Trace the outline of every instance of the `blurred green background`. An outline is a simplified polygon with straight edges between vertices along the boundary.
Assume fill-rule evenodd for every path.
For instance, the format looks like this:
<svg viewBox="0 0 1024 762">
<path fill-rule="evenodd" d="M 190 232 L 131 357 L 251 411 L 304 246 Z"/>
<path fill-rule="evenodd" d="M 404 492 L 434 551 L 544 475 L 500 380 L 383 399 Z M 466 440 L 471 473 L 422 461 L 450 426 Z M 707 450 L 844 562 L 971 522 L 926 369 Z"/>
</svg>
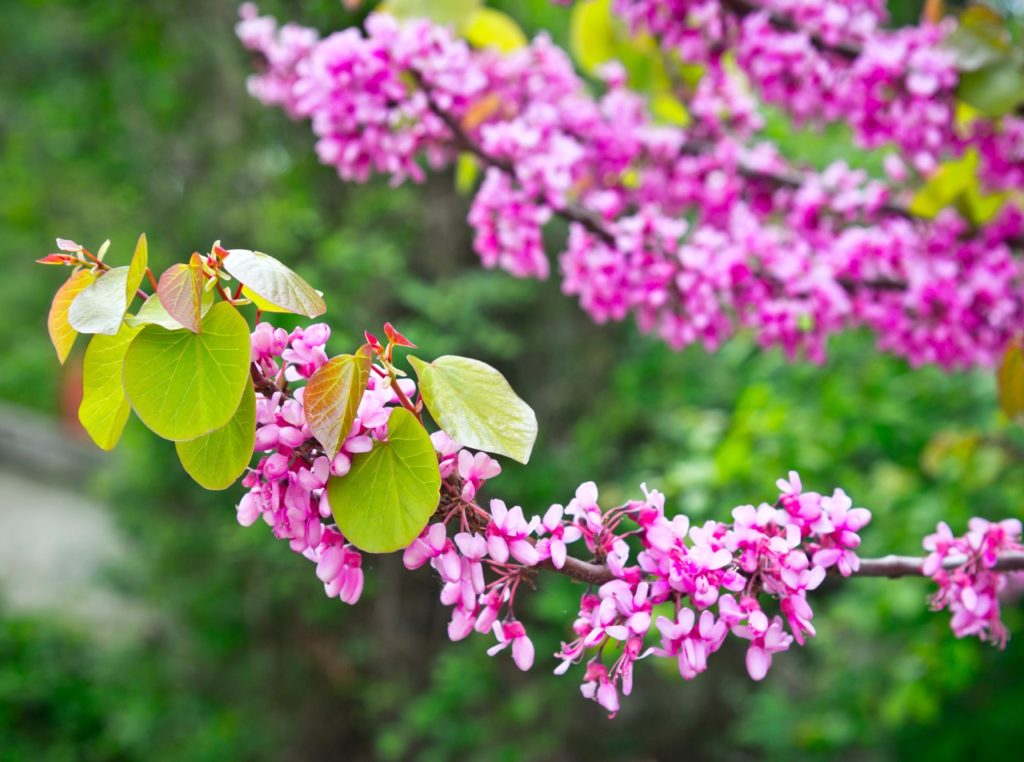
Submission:
<svg viewBox="0 0 1024 762">
<path fill-rule="evenodd" d="M 468 203 L 445 173 L 419 187 L 349 186 L 316 162 L 309 129 L 253 102 L 244 91 L 249 62 L 234 38 L 235 2 L 13 1 L 0 5 L 0 243 L 2 247 L 0 362 L 0 509 L 0 760 L 450 759 L 491 760 L 813 759 L 995 758 L 1024 743 L 1024 648 L 1014 640 L 1005 652 L 951 637 L 947 614 L 929 614 L 922 580 L 829 582 L 816 598 L 818 637 L 806 648 L 780 655 L 762 685 L 746 678 L 742 649 L 729 646 L 713 658 L 710 671 L 688 684 L 669 665 L 641 664 L 635 690 L 614 722 L 578 694 L 578 674 L 553 678 L 551 654 L 568 634 L 580 591 L 569 580 L 548 578 L 523 609 L 540 656 L 533 672 L 521 675 L 507 658 L 488 659 L 484 635 L 449 645 L 432 575 L 406 572 L 397 557 L 367 558 L 367 595 L 354 609 L 325 598 L 312 570 L 260 525 L 242 530 L 233 517 L 239 491 L 205 493 L 184 478 L 171 447 L 132 423 L 117 453 L 97 458 L 74 429 L 77 355 L 61 370 L 45 337 L 45 311 L 63 272 L 32 265 L 62 235 L 93 247 L 111 237 L 111 257 L 126 258 L 139 231 L 146 231 L 156 271 L 219 238 L 231 246 L 257 247 L 287 261 L 326 293 L 335 350 L 351 349 L 363 331 L 392 320 L 429 353 L 463 353 L 496 363 L 539 414 L 541 440 L 528 469 L 510 463 L 489 492 L 535 511 L 569 499 L 578 483 L 595 478 L 610 504 L 637 494 L 644 480 L 696 519 L 725 518 L 733 505 L 772 498 L 775 478 L 796 467 L 811 489 L 841 486 L 876 515 L 865 535 L 864 554 L 912 553 L 941 517 L 960 530 L 969 516 L 1022 516 L 1024 438 L 998 415 L 992 373 L 945 374 L 877 355 L 867 334 L 834 341 L 826 365 L 789 364 L 740 337 L 711 357 L 698 348 L 675 354 L 629 325 L 596 327 L 550 282 L 521 281 L 478 267 L 464 220 Z M 327 30 L 353 21 L 337 1 L 264 2 L 262 10 Z M 531 32 L 544 28 L 564 41 L 568 13 L 544 0 L 497 2 Z M 821 164 L 845 145 L 832 134 L 811 141 L 774 122 L 773 132 L 797 159 Z M 1024 630 L 1020 606 L 1011 603 L 1004 614 L 1012 633 Z"/>
</svg>

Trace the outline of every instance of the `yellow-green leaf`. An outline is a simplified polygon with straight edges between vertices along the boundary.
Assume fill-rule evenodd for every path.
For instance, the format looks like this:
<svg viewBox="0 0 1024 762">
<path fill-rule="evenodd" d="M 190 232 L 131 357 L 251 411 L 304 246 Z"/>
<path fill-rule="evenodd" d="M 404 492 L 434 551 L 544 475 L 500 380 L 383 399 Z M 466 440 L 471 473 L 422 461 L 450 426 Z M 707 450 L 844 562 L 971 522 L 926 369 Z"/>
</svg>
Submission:
<svg viewBox="0 0 1024 762">
<path fill-rule="evenodd" d="M 1009 418 L 1017 418 L 1024 410 L 1024 355 L 1019 341 L 1013 341 L 1005 352 L 997 377 L 999 402 L 1002 409 Z"/>
<path fill-rule="evenodd" d="M 57 291 L 52 302 L 48 317 L 48 330 L 50 338 L 61 364 L 65 362 L 75 341 L 78 333 L 71 325 L 68 319 L 69 308 L 78 294 L 94 282 L 95 276 L 91 270 L 82 270 L 75 271 Z"/>
<path fill-rule="evenodd" d="M 361 550 L 374 553 L 390 552 L 406 546 L 420 533 L 434 512 L 439 502 L 440 474 L 436 455 L 429 436 L 414 416 L 404 408 L 395 408 L 390 415 L 387 441 L 375 444 L 372 451 L 354 456 L 351 469 L 345 476 L 332 478 L 328 484 L 328 498 L 337 526 L 348 540 Z"/>
<path fill-rule="evenodd" d="M 505 455 L 523 463 L 528 462 L 537 434 L 537 422 L 534 412 L 514 391 L 500 372 L 483 362 L 459 356 L 441 356 L 429 364 L 411 355 L 409 359 L 418 377 L 421 397 L 438 425 L 454 439 L 467 447 Z"/>
<path fill-rule="evenodd" d="M 183 468 L 200 486 L 210 490 L 222 490 L 231 486 L 245 470 L 252 458 L 255 441 L 256 406 L 255 393 L 251 385 L 247 385 L 237 411 L 226 426 L 193 440 L 175 443 L 176 450 Z"/>
<path fill-rule="evenodd" d="M 326 306 L 321 296 L 309 283 L 276 259 L 264 253 L 241 249 L 231 249 L 223 259 L 223 268 L 246 287 L 248 291 L 282 311 L 303 315 L 311 319 L 326 312 Z"/>
<path fill-rule="evenodd" d="M 148 243 L 144 233 L 139 236 L 129 267 L 126 286 L 126 297 L 127 305 L 131 303 L 145 276 L 146 270 L 148 266 Z"/>
<path fill-rule="evenodd" d="M 303 400 L 307 422 L 314 437 L 320 442 L 328 457 L 333 459 L 350 431 L 368 381 L 372 362 L 368 347 L 364 347 L 354 355 L 345 354 L 331 359 L 312 375 L 305 386 Z"/>
<path fill-rule="evenodd" d="M 68 319 L 71 326 L 80 333 L 111 335 L 117 334 L 127 308 L 126 287 L 130 267 L 125 266 L 108 270 L 99 275 L 94 282 L 82 290 L 73 300 L 68 311 Z"/>
<path fill-rule="evenodd" d="M 569 47 L 575 60 L 586 73 L 593 74 L 600 65 L 616 58 L 616 36 L 612 21 L 611 8 L 611 0 L 582 0 L 574 4 L 570 20 L 569 39 Z"/>
<path fill-rule="evenodd" d="M 388 0 L 376 10 L 389 13 L 400 19 L 427 18 L 439 24 L 461 26 L 468 20 L 475 9 L 481 4 L 481 0 Z"/>
<path fill-rule="evenodd" d="M 127 350 L 124 367 L 124 387 L 132 406 L 142 421 L 159 436 L 176 441 L 191 440 L 225 426 L 237 410 L 245 387 L 249 384 L 250 340 L 248 325 L 236 308 L 225 301 L 213 306 L 202 321 L 202 332 L 197 334 L 187 330 L 170 330 L 158 325 L 145 325 Z"/>
<path fill-rule="evenodd" d="M 176 263 L 167 269 L 160 277 L 158 283 L 158 298 L 166 313 L 177 322 L 192 332 L 201 332 L 202 305 L 204 280 L 200 266 L 195 263 Z"/>
<path fill-rule="evenodd" d="M 476 10 L 471 16 L 464 28 L 464 35 L 468 42 L 477 48 L 493 47 L 504 53 L 508 53 L 520 48 L 525 47 L 528 43 L 527 37 L 514 19 L 502 12 L 491 8 L 482 7 Z"/>
<path fill-rule="evenodd" d="M 140 329 L 123 324 L 115 336 L 97 335 L 91 339 L 85 354 L 83 368 L 83 395 L 79 410 L 79 420 L 97 446 L 108 451 L 114 448 L 121 436 L 130 412 L 130 405 L 123 390 L 122 371 L 127 350 Z"/>
</svg>

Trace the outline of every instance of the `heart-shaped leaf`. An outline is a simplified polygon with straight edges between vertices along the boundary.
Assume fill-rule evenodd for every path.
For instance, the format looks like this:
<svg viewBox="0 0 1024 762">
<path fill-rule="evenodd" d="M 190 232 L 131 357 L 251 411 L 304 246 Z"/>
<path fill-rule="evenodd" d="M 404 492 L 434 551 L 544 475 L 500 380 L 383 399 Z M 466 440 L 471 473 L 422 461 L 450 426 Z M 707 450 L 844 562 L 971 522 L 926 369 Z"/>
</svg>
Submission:
<svg viewBox="0 0 1024 762">
<path fill-rule="evenodd" d="M 85 354 L 83 366 L 83 395 L 79 410 L 79 420 L 97 446 L 108 451 L 114 448 L 121 436 L 130 412 L 130 405 L 125 394 L 122 381 L 122 370 L 127 349 L 141 329 L 123 324 L 115 336 L 96 335 L 91 339 Z"/>
<path fill-rule="evenodd" d="M 345 476 L 332 478 L 328 484 L 328 498 L 338 527 L 348 540 L 362 550 L 375 553 L 391 552 L 407 545 L 415 539 L 433 514 L 439 502 L 440 474 L 436 455 L 430 437 L 422 426 L 410 412 L 397 407 L 390 414 L 387 442 L 377 443 L 372 450 L 354 457 L 351 469 Z"/>
<path fill-rule="evenodd" d="M 159 301 L 168 315 L 190 331 L 198 333 L 201 329 L 203 287 L 204 283 L 200 265 L 194 262 L 189 264 L 177 263 L 168 268 L 161 276 L 158 282 L 158 291 Z"/>
<path fill-rule="evenodd" d="M 279 310 L 314 318 L 326 312 L 326 306 L 320 294 L 306 281 L 275 258 L 263 253 L 242 249 L 231 249 L 223 257 L 223 269 L 242 283 L 253 294 Z"/>
<path fill-rule="evenodd" d="M 89 270 L 82 269 L 74 272 L 55 294 L 48 316 L 48 331 L 60 363 L 64 364 L 70 352 L 78 333 L 69 323 L 68 314 L 71 304 L 78 295 L 95 281 L 95 274 Z"/>
<path fill-rule="evenodd" d="M 250 342 L 248 325 L 236 308 L 226 302 L 220 302 L 212 307 L 202 322 L 202 332 L 197 334 L 187 330 L 170 330 L 157 325 L 146 325 L 130 345 L 124 363 L 124 387 L 132 406 L 143 422 L 162 438 L 178 441 L 191 440 L 225 426 L 238 408 L 245 386 L 249 384 Z"/>
<path fill-rule="evenodd" d="M 438 425 L 455 440 L 468 447 L 508 456 L 522 463 L 528 462 L 537 434 L 537 422 L 534 412 L 514 391 L 500 372 L 483 362 L 459 356 L 443 356 L 429 363 L 410 355 L 409 360 L 418 376 L 420 395 Z"/>
<path fill-rule="evenodd" d="M 333 459 L 350 431 L 368 381 L 372 362 L 369 348 L 363 347 L 354 355 L 341 355 L 328 361 L 310 377 L 304 389 L 303 400 L 307 422 L 313 435 L 323 447 L 328 457 Z"/>
<path fill-rule="evenodd" d="M 231 486 L 245 470 L 252 458 L 255 439 L 256 409 L 255 393 L 252 386 L 247 384 L 237 411 L 227 425 L 210 433 L 189 441 L 175 443 L 176 450 L 183 468 L 201 486 L 209 490 L 222 490 Z"/>
<path fill-rule="evenodd" d="M 108 270 L 98 276 L 95 281 L 80 292 L 74 299 L 68 311 L 68 319 L 71 326 L 80 333 L 112 335 L 117 334 L 127 308 L 126 287 L 130 268 L 125 266 Z"/>
</svg>

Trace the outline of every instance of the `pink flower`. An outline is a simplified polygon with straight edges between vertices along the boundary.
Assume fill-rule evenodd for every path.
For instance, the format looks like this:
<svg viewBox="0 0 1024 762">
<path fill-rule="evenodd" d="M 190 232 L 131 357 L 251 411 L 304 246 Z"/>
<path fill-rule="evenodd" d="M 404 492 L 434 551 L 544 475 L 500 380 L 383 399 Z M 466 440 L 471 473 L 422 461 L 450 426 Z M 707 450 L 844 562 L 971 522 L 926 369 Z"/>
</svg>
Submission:
<svg viewBox="0 0 1024 762">
<path fill-rule="evenodd" d="M 535 566 L 541 558 L 535 547 L 527 539 L 539 522 L 536 518 L 528 523 L 524 517 L 521 507 L 515 506 L 509 510 L 503 501 L 495 499 L 490 502 L 492 520 L 488 525 L 486 531 L 488 551 L 491 558 L 499 563 L 506 563 L 510 555 L 525 566 Z"/>
<path fill-rule="evenodd" d="M 487 652 L 491 657 L 511 644 L 513 660 L 518 668 L 523 671 L 530 670 L 534 660 L 534 647 L 526 632 L 525 628 L 518 620 L 502 623 L 494 622 L 493 631 L 498 641 L 497 645 L 490 647 Z"/>
<path fill-rule="evenodd" d="M 474 454 L 467 450 L 461 450 L 458 455 L 458 473 L 463 480 L 462 497 L 467 502 L 473 501 L 479 488 L 488 480 L 500 474 L 501 470 L 500 464 L 484 452 L 478 452 Z"/>
</svg>

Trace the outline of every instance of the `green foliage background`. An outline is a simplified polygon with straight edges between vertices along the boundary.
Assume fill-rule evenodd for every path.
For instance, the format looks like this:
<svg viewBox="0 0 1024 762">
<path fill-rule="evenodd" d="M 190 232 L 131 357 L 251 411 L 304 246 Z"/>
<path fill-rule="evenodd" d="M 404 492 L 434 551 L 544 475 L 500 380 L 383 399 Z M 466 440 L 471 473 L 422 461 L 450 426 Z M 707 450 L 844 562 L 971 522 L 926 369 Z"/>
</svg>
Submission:
<svg viewBox="0 0 1024 762">
<path fill-rule="evenodd" d="M 627 325 L 595 328 L 553 283 L 526 282 L 478 268 L 464 221 L 467 203 L 445 174 L 420 187 L 347 186 L 315 161 L 309 129 L 257 104 L 244 91 L 249 62 L 233 38 L 233 1 L 195 3 L 28 0 L 0 5 L 0 238 L 3 254 L 0 399 L 59 415 L 72 377 L 59 370 L 46 339 L 44 314 L 60 274 L 31 265 L 60 234 L 92 246 L 112 237 L 112 255 L 126 260 L 138 231 L 147 231 L 155 270 L 213 242 L 263 249 L 285 260 L 326 293 L 335 351 L 352 351 L 363 331 L 391 319 L 430 356 L 455 352 L 497 364 L 537 412 L 542 434 L 529 468 L 509 462 L 490 493 L 539 511 L 593 477 L 610 503 L 634 495 L 645 480 L 697 520 L 725 517 L 733 505 L 770 498 L 776 477 L 796 467 L 807 485 L 825 491 L 839 484 L 876 515 L 865 535 L 864 553 L 911 552 L 940 517 L 960 528 L 970 515 L 1021 516 L 1023 436 L 999 418 L 991 373 L 945 374 L 877 355 L 868 336 L 851 334 L 834 343 L 826 365 L 790 364 L 741 337 L 711 357 L 698 348 L 675 354 Z M 206 493 L 184 480 L 172 449 L 135 424 L 88 489 L 111 503 L 132 546 L 131 560 L 111 571 L 109 585 L 156 613 L 146 626 L 108 643 L 57 612 L 35 618 L 0 610 L 0 760 L 324 759 L 520 760 L 834 757 L 876 759 L 994 757 L 1024 742 L 1023 649 L 1016 641 L 1004 652 L 950 636 L 946 615 L 928 613 L 923 580 L 830 582 L 817 599 L 819 636 L 805 649 L 780 655 L 763 685 L 746 679 L 741 648 L 728 647 L 714 657 L 711 671 L 689 684 L 653 661 L 638 668 L 637 688 L 614 723 L 578 695 L 578 676 L 550 677 L 548 655 L 567 633 L 580 589 L 564 579 L 547 580 L 525 607 L 540 657 L 533 673 L 521 675 L 506 658 L 486 658 L 483 636 L 451 646 L 431 575 L 405 573 L 397 557 L 368 558 L 368 594 L 355 609 L 325 599 L 311 568 L 261 526 L 240 529 L 232 507 L 238 492 Z M 353 21 L 336 1 L 266 2 L 265 9 L 325 30 Z M 499 2 L 532 32 L 544 27 L 564 41 L 567 13 L 544 0 Z M 773 122 L 773 134 L 809 163 L 833 158 L 835 135 L 812 142 Z M 1024 630 L 1020 604 L 1006 607 L 1010 631 Z"/>
</svg>

